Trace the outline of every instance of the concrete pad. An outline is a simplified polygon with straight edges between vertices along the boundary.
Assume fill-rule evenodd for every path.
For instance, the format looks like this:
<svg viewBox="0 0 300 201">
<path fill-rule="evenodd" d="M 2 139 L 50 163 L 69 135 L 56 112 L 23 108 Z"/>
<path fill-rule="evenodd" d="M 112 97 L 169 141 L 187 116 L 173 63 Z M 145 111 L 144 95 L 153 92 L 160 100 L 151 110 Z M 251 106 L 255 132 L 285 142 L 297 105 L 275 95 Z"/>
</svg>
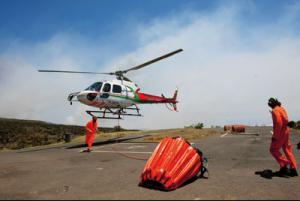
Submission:
<svg viewBox="0 0 300 201">
<path fill-rule="evenodd" d="M 136 200 L 151 199 L 177 200 L 186 199 L 190 200 L 211 199 L 299 199 L 300 192 L 297 188 L 300 184 L 300 177 L 288 178 L 273 177 L 272 179 L 267 179 L 255 174 L 255 172 L 270 169 L 276 171 L 279 167 L 268 151 L 271 139 L 270 130 L 260 131 L 260 136 L 234 137 L 221 137 L 217 135 L 193 142 L 195 147 L 199 148 L 208 159 L 209 178 L 196 180 L 174 191 L 164 192 L 143 188 L 138 186 L 140 175 L 148 158 L 158 143 L 123 143 L 99 145 L 94 147 L 94 152 L 88 153 L 78 153 L 82 148 L 65 149 L 61 147 L 30 152 L 19 153 L 12 151 L 0 152 L 0 199 L 76 199 L 129 199 Z M 300 161 L 300 153 L 296 148 L 299 141 L 299 136 L 291 134 L 291 141 L 293 145 L 293 150 L 298 162 Z M 124 157 L 123 153 L 131 157 Z M 132 159 L 136 157 L 144 160 Z"/>
</svg>

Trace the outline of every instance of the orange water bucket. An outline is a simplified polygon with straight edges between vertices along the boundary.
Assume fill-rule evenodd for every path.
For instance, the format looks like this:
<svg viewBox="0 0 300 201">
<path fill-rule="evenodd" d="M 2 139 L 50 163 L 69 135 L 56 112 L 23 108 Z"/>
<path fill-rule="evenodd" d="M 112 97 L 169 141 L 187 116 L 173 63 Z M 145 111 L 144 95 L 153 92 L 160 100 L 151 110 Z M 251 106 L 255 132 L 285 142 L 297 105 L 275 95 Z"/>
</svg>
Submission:
<svg viewBox="0 0 300 201">
<path fill-rule="evenodd" d="M 173 190 L 183 185 L 183 184 L 191 179 L 196 177 L 199 173 L 203 175 L 204 169 L 203 163 L 202 152 L 192 147 L 187 141 L 180 137 L 174 138 L 167 137 L 160 141 L 153 153 L 146 163 L 142 173 L 140 176 L 140 181 L 139 185 L 145 187 L 149 188 L 162 190 L 167 191 Z"/>
</svg>

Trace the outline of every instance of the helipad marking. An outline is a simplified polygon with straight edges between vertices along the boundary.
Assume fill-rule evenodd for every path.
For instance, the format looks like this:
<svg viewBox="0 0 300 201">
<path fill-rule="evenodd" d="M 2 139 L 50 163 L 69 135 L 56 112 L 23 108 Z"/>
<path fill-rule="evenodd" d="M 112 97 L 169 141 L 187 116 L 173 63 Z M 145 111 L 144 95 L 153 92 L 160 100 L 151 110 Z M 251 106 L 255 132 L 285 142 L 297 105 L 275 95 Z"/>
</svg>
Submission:
<svg viewBox="0 0 300 201">
<path fill-rule="evenodd" d="M 229 134 L 230 133 L 226 133 L 220 136 L 222 138 Z"/>
<path fill-rule="evenodd" d="M 133 149 L 138 148 L 136 149 L 141 148 L 145 148 L 145 146 L 139 145 L 134 145 L 136 146 L 131 146 L 127 148 L 129 149 Z"/>
<path fill-rule="evenodd" d="M 226 136 L 229 137 L 235 137 L 233 138 L 240 137 L 244 137 L 242 138 L 248 137 L 252 137 L 254 136 L 261 137 L 261 134 L 257 133 L 239 133 L 233 134 L 229 136 L 226 135 L 230 134 L 232 133 L 226 133 L 220 136 L 222 138 Z"/>
</svg>

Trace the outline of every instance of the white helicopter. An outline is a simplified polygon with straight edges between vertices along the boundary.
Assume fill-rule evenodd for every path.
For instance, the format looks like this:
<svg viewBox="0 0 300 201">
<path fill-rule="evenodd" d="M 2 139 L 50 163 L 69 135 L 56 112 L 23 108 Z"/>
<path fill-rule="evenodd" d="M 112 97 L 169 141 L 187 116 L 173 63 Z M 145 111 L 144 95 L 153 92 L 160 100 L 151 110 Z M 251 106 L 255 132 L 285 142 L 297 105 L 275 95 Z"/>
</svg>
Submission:
<svg viewBox="0 0 300 201">
<path fill-rule="evenodd" d="M 96 82 L 84 90 L 79 92 L 75 92 L 68 95 L 68 100 L 72 106 L 72 101 L 78 101 L 86 105 L 98 108 L 100 110 L 94 111 L 90 110 L 86 111 L 89 115 L 93 116 L 97 113 L 101 113 L 101 116 L 97 116 L 98 118 L 107 119 L 122 119 L 121 116 L 141 116 L 140 110 L 136 104 L 166 104 L 168 109 L 175 111 L 177 111 L 177 94 L 178 90 L 176 90 L 172 98 L 167 98 L 163 95 L 161 96 L 157 96 L 140 92 L 140 88 L 128 78 L 123 75 L 132 70 L 137 70 L 142 68 L 153 63 L 166 58 L 182 51 L 182 48 L 174 51 L 149 61 L 134 67 L 122 71 L 118 71 L 106 73 L 92 72 L 69 71 L 51 70 L 38 70 L 38 72 L 70 73 L 94 74 L 98 74 L 115 75 L 116 79 L 109 81 L 102 81 Z M 137 112 L 135 113 L 129 113 L 128 110 Z M 77 100 L 73 100 L 76 96 Z M 169 104 L 172 107 L 168 107 Z"/>
</svg>

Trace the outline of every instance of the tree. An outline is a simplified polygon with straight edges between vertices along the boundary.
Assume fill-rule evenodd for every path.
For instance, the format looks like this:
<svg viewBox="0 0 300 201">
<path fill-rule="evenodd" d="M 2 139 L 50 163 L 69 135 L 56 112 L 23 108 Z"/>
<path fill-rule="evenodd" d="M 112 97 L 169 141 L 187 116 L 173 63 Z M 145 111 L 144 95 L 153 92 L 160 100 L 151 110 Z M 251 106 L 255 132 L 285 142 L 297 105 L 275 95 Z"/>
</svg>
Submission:
<svg viewBox="0 0 300 201">
<path fill-rule="evenodd" d="M 205 126 L 204 125 L 203 123 L 199 123 L 195 125 L 194 128 L 197 129 L 201 129 Z"/>
</svg>

